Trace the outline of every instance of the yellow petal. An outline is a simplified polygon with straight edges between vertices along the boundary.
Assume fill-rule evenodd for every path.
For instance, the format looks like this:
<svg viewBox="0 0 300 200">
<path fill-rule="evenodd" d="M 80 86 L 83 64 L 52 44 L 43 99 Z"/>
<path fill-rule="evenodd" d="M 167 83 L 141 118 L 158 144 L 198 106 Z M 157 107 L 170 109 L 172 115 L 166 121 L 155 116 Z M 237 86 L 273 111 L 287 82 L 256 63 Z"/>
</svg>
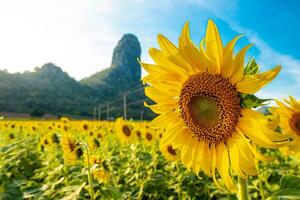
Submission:
<svg viewBox="0 0 300 200">
<path fill-rule="evenodd" d="M 211 161 L 211 169 L 210 169 L 211 171 L 214 183 L 221 189 L 224 189 L 216 178 L 216 174 L 217 160 L 217 155 L 216 148 L 214 144 L 211 145 L 209 151 L 210 149 Z M 218 158 L 219 160 L 219 157 Z"/>
<path fill-rule="evenodd" d="M 206 51 L 208 55 L 216 65 L 216 69 L 219 74 L 220 71 L 220 64 L 222 63 L 223 49 L 222 41 L 221 40 L 218 29 L 214 22 L 210 19 L 209 18 L 206 31 L 205 40 L 206 47 Z"/>
<path fill-rule="evenodd" d="M 207 72 L 208 72 L 212 74 L 214 74 L 218 73 L 215 65 L 212 61 L 207 54 L 205 49 L 204 46 L 205 39 L 201 39 L 200 44 L 200 52 L 205 63 L 205 68 L 206 66 Z"/>
<path fill-rule="evenodd" d="M 158 43 L 163 52 L 167 56 L 168 60 L 169 60 L 178 66 L 179 66 L 188 72 L 189 71 L 193 71 L 194 67 L 190 65 L 190 63 L 185 60 L 179 52 L 176 46 L 165 37 L 162 35 L 158 35 Z"/>
<path fill-rule="evenodd" d="M 250 109 L 243 109 L 242 112 L 242 116 L 244 116 L 240 118 L 237 130 L 239 130 L 258 145 L 269 148 L 277 148 L 282 146 L 288 142 L 283 140 L 287 137 L 285 135 L 277 133 L 275 133 L 271 130 L 268 130 L 268 128 L 266 128 L 267 124 L 257 123 L 260 121 L 254 118 L 255 119 L 253 119 L 250 112 L 246 112 Z M 279 142 L 274 142 L 276 141 L 281 141 Z"/>
<path fill-rule="evenodd" d="M 170 140 L 170 141 L 175 148 L 181 148 L 182 146 L 186 146 L 186 141 L 187 141 L 191 138 L 192 140 L 192 133 L 188 130 L 190 129 L 185 128 L 184 122 L 180 120 L 182 122 L 178 122 L 181 123 L 181 127 L 177 128 L 180 130 L 174 133 L 174 137 L 171 139 Z"/>
<path fill-rule="evenodd" d="M 190 169 L 193 163 L 193 162 L 195 155 L 196 146 L 193 145 L 195 145 L 195 141 L 198 141 L 191 137 L 187 137 L 189 138 L 186 138 L 186 144 L 188 145 L 185 145 L 182 147 L 181 154 L 182 161 L 188 169 Z"/>
<path fill-rule="evenodd" d="M 176 148 L 181 147 L 182 144 L 178 145 L 177 138 L 179 136 L 189 136 L 185 133 L 187 132 L 181 121 L 177 117 L 177 122 L 175 123 L 169 124 L 169 125 L 164 133 L 162 138 L 160 142 L 162 145 L 166 145 L 171 144 Z M 184 141 L 180 140 L 178 140 L 182 142 Z"/>
<path fill-rule="evenodd" d="M 203 144 L 203 143 L 199 141 L 198 143 L 197 141 L 197 144 L 195 154 L 195 160 L 193 166 L 194 164 L 193 169 L 193 170 L 197 175 L 201 169 L 201 165 L 202 165 L 201 161 L 202 157 L 200 156 L 202 156 L 201 151 L 203 147 L 202 148 Z"/>
<path fill-rule="evenodd" d="M 224 55 L 223 62 L 221 66 L 221 73 L 226 77 L 231 77 L 232 75 L 234 66 L 233 65 L 234 53 L 234 49 L 236 42 L 243 36 L 241 35 L 234 38 L 228 43 L 224 49 Z"/>
<path fill-rule="evenodd" d="M 220 175 L 226 187 L 229 191 L 233 192 L 237 189 L 236 188 L 229 174 L 229 159 L 228 152 L 227 148 L 224 143 L 220 143 L 217 148 L 217 154 L 218 158 L 217 163 L 217 168 Z M 220 155 L 220 159 L 219 157 Z"/>
<path fill-rule="evenodd" d="M 180 53 L 186 60 L 188 62 L 193 66 L 193 71 L 194 69 L 195 73 L 204 72 L 205 70 L 205 65 L 206 65 L 203 57 L 200 52 L 196 47 L 192 41 L 190 37 L 189 24 L 190 23 L 186 22 L 182 30 L 179 40 L 179 51 Z"/>
<path fill-rule="evenodd" d="M 174 122 L 177 123 L 179 118 L 177 117 L 175 112 L 167 112 L 169 113 L 165 113 L 160 115 L 155 118 L 150 122 L 150 126 L 157 127 L 166 127 L 168 125 L 174 124 Z"/>
<path fill-rule="evenodd" d="M 260 89 L 273 80 L 277 75 L 280 72 L 281 66 L 280 66 L 275 67 L 275 68 L 260 74 L 252 75 L 245 75 L 242 80 L 237 83 L 236 86 L 237 90 L 242 93 L 249 94 L 253 94 L 257 92 Z"/>
<path fill-rule="evenodd" d="M 177 103 L 171 104 L 161 104 L 149 105 L 145 102 L 144 101 L 144 106 L 149 108 L 154 112 L 158 114 L 161 114 L 169 112 L 174 111 L 177 105 Z"/>
<path fill-rule="evenodd" d="M 234 59 L 233 62 L 233 74 L 231 78 L 230 79 L 233 85 L 234 84 L 238 82 L 243 78 L 244 72 L 244 62 L 246 54 L 248 50 L 251 46 L 253 46 L 254 45 L 250 44 L 241 49 L 241 50 Z"/>
<path fill-rule="evenodd" d="M 178 65 L 171 61 L 169 57 L 167 57 L 164 53 L 159 50 L 154 48 L 150 48 L 149 50 L 149 54 L 156 64 L 163 66 L 166 66 L 169 71 L 178 73 L 179 75 L 183 77 L 187 77 L 188 75 L 189 74 L 185 71 L 185 67 L 183 66 Z"/>
<path fill-rule="evenodd" d="M 150 98 L 157 103 L 165 104 L 170 103 L 172 104 L 178 102 L 178 100 L 174 98 L 173 93 L 174 92 L 168 91 L 162 91 L 158 89 L 151 86 L 144 88 L 145 92 L 145 94 Z M 175 93 L 174 94 L 175 96 Z"/>
<path fill-rule="evenodd" d="M 238 150 L 236 138 L 231 138 L 233 139 L 229 139 L 229 145 L 228 145 L 230 156 L 230 160 L 231 166 L 234 172 L 240 177 L 246 179 L 247 177 L 247 176 L 241 169 L 239 163 L 240 163 L 239 150 Z"/>
<path fill-rule="evenodd" d="M 201 167 L 204 172 L 209 176 L 211 176 L 211 163 L 212 163 L 210 159 L 212 158 L 211 151 L 209 149 L 209 145 L 206 143 L 202 145 L 201 158 L 202 158 L 201 161 L 202 165 Z M 209 160 L 207 159 L 210 158 Z"/>
<path fill-rule="evenodd" d="M 263 155 L 259 152 L 257 150 L 255 145 L 253 144 L 251 145 L 250 143 L 243 134 L 241 134 L 241 138 L 244 140 L 244 144 L 246 144 L 250 150 L 251 150 L 255 157 L 257 159 L 261 161 L 272 161 L 275 159 L 272 157 L 268 157 Z"/>
<path fill-rule="evenodd" d="M 299 102 L 294 98 L 291 96 L 289 96 L 289 100 L 291 100 L 289 102 L 290 104 L 295 110 L 300 111 L 300 102 Z"/>
<path fill-rule="evenodd" d="M 246 119 L 247 117 L 246 121 L 250 121 L 256 125 L 253 126 L 260 127 L 260 131 L 268 138 L 272 141 L 274 142 L 278 142 L 287 141 L 290 137 L 289 135 L 285 134 L 281 134 L 276 132 L 271 129 L 268 128 L 267 118 L 261 113 L 258 112 L 250 109 L 244 109 L 243 111 L 243 115 Z M 255 119 L 255 123 L 254 121 Z"/>
<path fill-rule="evenodd" d="M 178 50 L 176 46 L 170 41 L 165 37 L 163 35 L 159 34 L 157 37 L 158 43 L 163 52 L 166 53 L 166 54 L 171 56 L 176 55 L 178 54 Z"/>
<path fill-rule="evenodd" d="M 237 144 L 239 151 L 239 155 L 241 159 L 240 162 L 240 166 L 246 174 L 251 175 L 257 175 L 256 167 L 255 166 L 255 157 L 250 148 L 245 144 L 245 140 L 243 140 L 240 136 L 237 140 Z M 241 133 L 240 133 L 241 135 L 243 134 Z"/>
</svg>

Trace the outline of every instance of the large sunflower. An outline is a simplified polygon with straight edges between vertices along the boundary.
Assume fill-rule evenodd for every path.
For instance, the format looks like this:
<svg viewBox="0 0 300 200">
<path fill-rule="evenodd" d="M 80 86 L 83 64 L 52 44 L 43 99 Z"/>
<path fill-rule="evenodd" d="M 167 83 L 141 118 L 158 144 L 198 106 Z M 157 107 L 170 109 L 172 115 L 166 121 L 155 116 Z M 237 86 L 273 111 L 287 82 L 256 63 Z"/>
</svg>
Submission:
<svg viewBox="0 0 300 200">
<path fill-rule="evenodd" d="M 235 186 L 230 175 L 231 170 L 241 178 L 256 174 L 255 159 L 265 159 L 262 155 L 257 152 L 254 144 L 250 144 L 251 140 L 262 147 L 277 148 L 287 140 L 287 136 L 274 132 L 268 128 L 267 119 L 261 114 L 253 110 L 242 107 L 242 94 L 253 94 L 276 77 L 280 70 L 280 66 L 260 74 L 244 74 L 244 58 L 251 45 L 245 46 L 235 56 L 234 47 L 240 36 L 233 38 L 224 48 L 217 28 L 213 21 L 209 19 L 205 36 L 197 48 L 191 40 L 189 32 L 189 24 L 185 23 L 179 39 L 179 48 L 162 35 L 158 35 L 158 42 L 161 50 L 150 48 L 149 53 L 156 64 L 140 63 L 149 74 L 142 79 L 149 87 L 145 87 L 145 94 L 157 103 L 148 107 L 160 115 L 152 121 L 152 126 L 167 127 L 162 139 L 162 145 L 172 144 L 175 148 L 180 147 L 182 162 L 196 173 L 202 170 L 213 178 L 216 184 L 223 186 L 216 178 L 216 169 L 224 185 L 231 191 L 235 191 Z"/>
<path fill-rule="evenodd" d="M 278 107 L 274 107 L 273 110 L 278 114 L 280 119 L 279 126 L 281 127 L 282 131 L 284 134 L 288 134 L 292 136 L 293 140 L 288 146 L 284 147 L 290 155 L 290 153 L 300 157 L 300 101 L 298 101 L 292 97 L 289 97 L 289 99 L 286 99 L 285 102 L 276 101 Z"/>
</svg>

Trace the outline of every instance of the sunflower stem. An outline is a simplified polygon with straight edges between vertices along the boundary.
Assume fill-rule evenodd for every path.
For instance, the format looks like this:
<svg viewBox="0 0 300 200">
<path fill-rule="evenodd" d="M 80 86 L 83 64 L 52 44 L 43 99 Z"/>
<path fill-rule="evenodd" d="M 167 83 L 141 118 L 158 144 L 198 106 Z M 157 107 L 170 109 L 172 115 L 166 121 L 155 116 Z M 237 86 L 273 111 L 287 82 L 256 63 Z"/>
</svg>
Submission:
<svg viewBox="0 0 300 200">
<path fill-rule="evenodd" d="M 239 200 L 246 200 L 250 199 L 248 197 L 248 195 L 247 180 L 242 178 L 238 177 L 238 183 L 239 191 L 238 196 Z"/>
<path fill-rule="evenodd" d="M 176 161 L 176 168 L 177 172 L 178 184 L 178 189 L 177 187 L 178 193 L 178 199 L 181 199 L 181 181 L 180 170 L 178 161 Z"/>
<path fill-rule="evenodd" d="M 90 199 L 92 200 L 96 199 L 94 197 L 93 180 L 92 173 L 91 174 L 90 158 L 90 154 L 87 144 L 83 144 L 84 147 L 86 151 L 87 156 L 88 174 L 89 189 L 90 191 L 89 190 L 90 194 Z"/>
</svg>

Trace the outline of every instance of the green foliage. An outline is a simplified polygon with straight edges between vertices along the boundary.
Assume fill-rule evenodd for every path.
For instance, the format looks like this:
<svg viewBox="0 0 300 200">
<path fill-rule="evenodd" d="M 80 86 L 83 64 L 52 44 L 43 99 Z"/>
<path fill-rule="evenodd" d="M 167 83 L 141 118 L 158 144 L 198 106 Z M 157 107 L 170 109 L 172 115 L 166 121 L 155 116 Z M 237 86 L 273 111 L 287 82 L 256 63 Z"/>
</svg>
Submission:
<svg viewBox="0 0 300 200">
<path fill-rule="evenodd" d="M 242 107 L 245 108 L 256 108 L 261 106 L 265 106 L 269 104 L 267 103 L 273 99 L 261 99 L 255 96 L 256 95 L 245 94 L 241 94 L 242 100 L 243 98 L 242 103 Z"/>
<path fill-rule="evenodd" d="M 280 188 L 269 198 L 267 199 L 271 200 L 288 199 L 300 199 L 300 178 L 293 176 L 283 176 L 280 182 Z"/>
<path fill-rule="evenodd" d="M 104 137 L 100 139 L 100 146 L 95 150 L 90 150 L 91 154 L 98 156 L 102 163 L 91 166 L 91 168 L 101 168 L 110 175 L 108 182 L 101 182 L 94 177 L 92 181 L 95 199 L 224 199 L 237 200 L 236 194 L 231 194 L 227 191 L 218 188 L 213 182 L 212 178 L 207 176 L 202 171 L 197 175 L 184 167 L 180 161 L 171 162 L 166 160 L 158 149 L 158 143 L 147 145 L 141 141 L 134 144 L 123 145 L 115 138 L 114 130 L 106 129 L 101 129 L 101 133 Z M 64 164 L 63 149 L 59 143 L 54 143 L 46 148 L 41 148 L 41 141 L 39 137 L 42 133 L 27 134 L 26 129 L 18 129 L 10 127 L 10 131 L 4 132 L 0 130 L 0 135 L 7 139 L 0 141 L 0 199 L 90 199 L 90 186 L 88 178 L 88 169 L 83 158 L 79 159 L 77 164 L 69 165 Z M 259 149 L 264 155 L 276 158 L 274 161 L 257 163 L 258 175 L 249 177 L 248 182 L 249 193 L 252 199 L 299 199 L 300 179 L 299 161 L 293 158 L 284 156 L 277 150 Z M 72 132 L 82 146 L 85 142 L 86 133 Z M 61 140 L 62 136 L 59 129 L 55 129 L 58 138 L 53 139 L 51 135 L 52 141 Z M 14 138 L 8 139 L 11 131 L 15 136 Z"/>
<path fill-rule="evenodd" d="M 35 108 L 37 109 L 32 110 L 30 114 L 31 117 L 42 117 L 45 113 L 43 110 L 39 109 Z"/>
<path fill-rule="evenodd" d="M 244 74 L 251 75 L 255 75 L 255 74 L 259 73 L 260 68 L 259 66 L 256 62 L 254 58 L 250 59 L 250 60 L 245 67 L 244 72 Z"/>
</svg>

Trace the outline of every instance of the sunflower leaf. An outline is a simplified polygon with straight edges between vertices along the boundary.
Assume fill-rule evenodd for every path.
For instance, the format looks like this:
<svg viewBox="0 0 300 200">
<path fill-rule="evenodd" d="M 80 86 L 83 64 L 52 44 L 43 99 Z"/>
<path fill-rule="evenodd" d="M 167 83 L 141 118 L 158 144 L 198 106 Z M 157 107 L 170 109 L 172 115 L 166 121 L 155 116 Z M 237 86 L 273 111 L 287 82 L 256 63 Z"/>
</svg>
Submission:
<svg viewBox="0 0 300 200">
<path fill-rule="evenodd" d="M 250 75 L 254 75 L 258 73 L 259 73 L 260 69 L 259 65 L 256 62 L 254 58 L 252 58 L 247 64 L 244 70 L 244 74 Z"/>
<path fill-rule="evenodd" d="M 280 182 L 280 187 L 272 196 L 268 198 L 268 200 L 283 199 L 300 199 L 300 178 L 299 178 L 295 176 L 283 176 Z"/>
<path fill-rule="evenodd" d="M 255 108 L 261 106 L 266 106 L 268 101 L 273 100 L 271 99 L 261 99 L 255 96 L 256 95 L 245 94 L 241 94 L 242 102 L 242 107 L 245 108 Z"/>
</svg>

